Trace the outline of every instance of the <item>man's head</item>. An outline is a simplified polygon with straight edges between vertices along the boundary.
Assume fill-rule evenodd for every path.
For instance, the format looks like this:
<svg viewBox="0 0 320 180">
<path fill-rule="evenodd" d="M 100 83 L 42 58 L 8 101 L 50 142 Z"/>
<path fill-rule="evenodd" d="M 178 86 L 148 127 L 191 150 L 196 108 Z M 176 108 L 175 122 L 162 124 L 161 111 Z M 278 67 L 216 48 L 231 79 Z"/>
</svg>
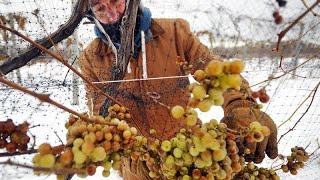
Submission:
<svg viewBox="0 0 320 180">
<path fill-rule="evenodd" d="M 121 18 L 124 12 L 125 8 L 125 0 L 90 0 L 90 3 L 92 11 L 94 15 L 101 23 L 106 24 L 113 24 L 119 21 Z"/>
</svg>

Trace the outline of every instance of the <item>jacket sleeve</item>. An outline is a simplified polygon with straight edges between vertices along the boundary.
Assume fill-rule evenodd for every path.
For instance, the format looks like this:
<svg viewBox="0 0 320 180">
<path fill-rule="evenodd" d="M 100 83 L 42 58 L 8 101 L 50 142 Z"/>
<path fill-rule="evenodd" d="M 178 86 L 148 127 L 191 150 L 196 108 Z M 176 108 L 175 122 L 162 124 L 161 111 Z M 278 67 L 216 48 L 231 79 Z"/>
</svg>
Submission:
<svg viewBox="0 0 320 180">
<path fill-rule="evenodd" d="M 181 45 L 177 45 L 180 52 L 177 52 L 188 62 L 193 66 L 193 70 L 203 69 L 205 65 L 211 60 L 215 59 L 216 60 L 222 60 L 221 58 L 213 54 L 211 50 L 209 49 L 203 44 L 199 40 L 194 33 L 192 33 L 188 22 L 182 19 L 176 19 L 176 28 L 177 44 Z M 227 90 L 224 94 L 224 103 L 223 108 L 228 105 L 232 101 L 239 99 L 248 99 L 254 101 L 251 97 L 252 92 L 250 88 L 249 84 L 242 76 L 242 83 L 240 91 L 233 89 Z"/>
<path fill-rule="evenodd" d="M 85 88 L 86 92 L 87 104 L 90 114 L 98 115 L 99 113 L 100 108 L 103 103 L 105 99 L 106 98 L 102 95 L 96 90 L 94 88 L 84 81 Z M 80 55 L 79 60 L 80 69 L 82 74 L 88 81 L 93 82 L 98 82 L 99 80 L 96 74 L 93 69 L 92 59 L 94 59 L 91 57 L 94 57 L 91 51 L 86 51 L 86 50 Z M 102 87 L 96 86 L 100 88 Z"/>
</svg>

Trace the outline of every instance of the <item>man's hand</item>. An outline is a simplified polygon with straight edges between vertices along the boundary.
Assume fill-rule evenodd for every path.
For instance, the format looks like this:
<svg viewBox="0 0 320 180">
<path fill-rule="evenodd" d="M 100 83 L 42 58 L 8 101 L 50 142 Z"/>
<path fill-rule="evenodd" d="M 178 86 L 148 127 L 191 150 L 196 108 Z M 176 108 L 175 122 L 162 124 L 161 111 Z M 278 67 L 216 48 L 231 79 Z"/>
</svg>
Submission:
<svg viewBox="0 0 320 180">
<path fill-rule="evenodd" d="M 265 113 L 259 110 L 256 103 L 248 100 L 236 100 L 227 105 L 224 109 L 224 118 L 220 121 L 226 124 L 228 128 L 235 130 L 239 130 L 241 126 L 248 127 L 251 122 L 258 121 L 261 125 L 266 126 L 270 129 L 270 135 L 266 137 L 263 141 L 258 143 L 254 142 L 252 143 L 248 142 L 242 138 L 238 140 L 237 144 L 239 149 L 239 153 L 242 154 L 245 148 L 250 149 L 250 154 L 246 155 L 246 161 L 253 161 L 256 163 L 261 163 L 265 156 L 265 152 L 272 160 L 278 156 L 277 141 L 277 129 L 275 124 L 271 118 Z"/>
</svg>

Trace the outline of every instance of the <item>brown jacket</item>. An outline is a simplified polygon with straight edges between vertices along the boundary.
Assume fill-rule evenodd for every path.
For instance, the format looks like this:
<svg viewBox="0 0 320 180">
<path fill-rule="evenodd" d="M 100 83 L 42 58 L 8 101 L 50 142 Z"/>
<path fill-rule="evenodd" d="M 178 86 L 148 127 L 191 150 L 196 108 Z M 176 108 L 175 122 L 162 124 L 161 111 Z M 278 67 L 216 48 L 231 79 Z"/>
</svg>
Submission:
<svg viewBox="0 0 320 180">
<path fill-rule="evenodd" d="M 189 95 L 187 90 L 188 78 L 181 78 L 177 79 L 169 79 L 129 82 L 121 83 L 118 96 L 115 98 L 132 110 L 131 112 L 134 119 L 142 131 L 144 135 L 149 136 L 149 129 L 155 129 L 157 133 L 156 136 L 161 139 L 170 137 L 181 127 L 182 123 L 176 120 L 171 118 L 169 111 L 166 107 L 160 105 L 152 100 L 148 94 L 156 94 L 160 97 L 158 101 L 168 106 L 181 105 L 186 105 Z M 203 62 L 208 60 L 213 57 L 210 52 L 193 34 L 190 30 L 188 23 L 182 19 L 153 19 L 151 27 L 153 38 L 146 43 L 146 54 L 148 78 L 185 75 L 180 65 L 178 64 L 179 60 L 188 61 L 197 68 L 203 65 Z M 82 73 L 92 82 L 109 81 L 111 61 L 115 60 L 112 52 L 100 39 L 95 39 L 84 51 L 79 60 Z M 93 110 L 94 114 L 98 114 L 101 106 L 106 98 L 93 90 L 93 89 L 86 84 L 87 95 L 89 108 Z M 138 60 L 131 58 L 130 63 L 131 73 L 127 73 L 124 79 L 138 79 L 142 78 L 142 56 L 140 52 Z"/>
</svg>

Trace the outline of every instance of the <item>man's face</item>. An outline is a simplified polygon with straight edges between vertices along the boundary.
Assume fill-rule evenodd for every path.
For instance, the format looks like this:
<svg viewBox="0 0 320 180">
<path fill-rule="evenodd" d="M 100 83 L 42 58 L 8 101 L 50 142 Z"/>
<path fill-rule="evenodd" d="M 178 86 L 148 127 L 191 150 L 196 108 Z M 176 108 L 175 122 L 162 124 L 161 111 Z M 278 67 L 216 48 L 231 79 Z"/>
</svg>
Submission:
<svg viewBox="0 0 320 180">
<path fill-rule="evenodd" d="M 90 0 L 91 2 L 91 7 L 95 17 L 102 23 L 107 24 L 113 24 L 120 20 L 124 12 L 125 8 L 125 0 Z"/>
</svg>

